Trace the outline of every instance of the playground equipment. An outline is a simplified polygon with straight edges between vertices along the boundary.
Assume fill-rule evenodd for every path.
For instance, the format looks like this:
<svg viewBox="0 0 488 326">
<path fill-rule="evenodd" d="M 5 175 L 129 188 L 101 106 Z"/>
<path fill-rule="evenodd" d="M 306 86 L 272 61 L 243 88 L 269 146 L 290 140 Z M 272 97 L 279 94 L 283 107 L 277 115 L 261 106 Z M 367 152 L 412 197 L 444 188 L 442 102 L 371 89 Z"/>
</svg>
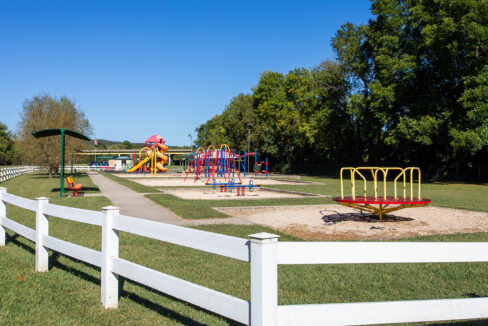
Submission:
<svg viewBox="0 0 488 326">
<path fill-rule="evenodd" d="M 385 214 L 405 208 L 427 206 L 432 200 L 421 197 L 421 170 L 417 167 L 409 167 L 405 168 L 393 167 L 346 167 L 341 169 L 340 173 L 341 191 L 341 196 L 332 199 L 341 205 L 350 207 L 378 215 L 380 221 Z M 343 172 L 347 170 L 350 174 L 351 190 L 351 196 L 344 196 L 344 185 Z M 367 186 L 367 180 L 361 171 L 369 171 L 373 177 L 374 196 L 368 195 Z M 390 171 L 398 173 L 393 178 L 394 196 L 387 196 L 387 176 Z M 363 181 L 363 195 L 356 197 L 355 184 L 356 186 L 355 178 L 357 174 Z M 397 189 L 397 181 L 403 176 L 403 196 L 398 196 Z M 381 196 L 378 193 L 378 174 L 382 173 L 383 178 L 382 180 L 383 192 Z M 417 174 L 417 197 L 414 196 L 414 179 L 415 171 Z M 407 196 L 407 174 L 409 174 L 409 180 L 408 182 L 410 190 Z"/>
<path fill-rule="evenodd" d="M 244 155 L 241 156 L 241 151 L 237 153 L 226 144 L 215 146 L 215 145 L 198 148 L 194 156 L 185 173 L 185 181 L 190 173 L 195 173 L 195 177 L 194 182 L 198 181 L 202 174 L 206 179 L 205 184 L 213 186 L 214 190 L 219 186 L 221 192 L 232 192 L 235 188 L 237 191 L 237 196 L 245 196 L 245 188 L 252 192 L 256 188 L 262 185 L 254 185 L 252 180 L 249 181 L 249 185 L 244 185 L 241 176 L 241 166 L 246 177 L 246 167 L 247 159 L 254 155 L 255 159 L 254 170 L 255 177 L 259 173 L 264 173 L 263 170 L 268 176 L 268 159 L 258 164 L 257 159 L 257 150 L 253 153 L 248 153 L 244 150 Z M 265 169 L 258 169 L 261 164 L 265 164 Z M 225 182 L 216 182 L 219 178 Z M 238 179 L 237 183 L 235 178 Z"/>
<path fill-rule="evenodd" d="M 192 170 L 195 174 L 195 182 L 199 180 L 201 173 L 207 179 L 206 183 L 209 183 L 210 179 L 222 178 L 226 181 L 229 181 L 237 175 L 240 184 L 242 182 L 238 168 L 236 165 L 236 160 L 239 160 L 239 155 L 236 155 L 234 150 L 233 152 L 227 144 L 223 144 L 218 146 L 211 146 L 198 148 L 185 175 L 185 181 Z"/>
<path fill-rule="evenodd" d="M 265 173 L 267 177 L 268 175 L 268 159 L 266 156 L 265 161 L 261 161 L 258 165 L 257 157 L 258 157 L 257 153 L 257 149 L 254 154 L 255 161 L 254 166 L 254 172 L 256 177 L 258 174 L 259 173 Z M 266 172 L 263 172 L 262 164 L 266 165 L 264 171 Z M 258 168 L 261 167 L 261 169 Z"/>
<path fill-rule="evenodd" d="M 144 159 L 137 162 L 136 163 L 133 167 L 126 170 L 126 172 L 135 172 L 137 171 L 150 160 L 151 160 L 151 156 L 146 155 L 146 156 Z M 141 151 L 145 149 L 145 146 L 144 149 L 143 147 L 139 153 L 139 157 L 141 157 Z M 144 154 L 146 154 L 145 152 Z"/>
<path fill-rule="evenodd" d="M 128 172 L 134 172 L 146 167 L 150 170 L 152 176 L 156 176 L 158 171 L 165 172 L 169 169 L 163 166 L 168 161 L 168 157 L 164 153 L 168 150 L 168 146 L 164 145 L 165 141 L 160 135 L 154 135 L 145 141 L 146 146 L 140 149 L 138 155 L 140 161 L 135 163 L 133 167 L 125 171 Z"/>
<path fill-rule="evenodd" d="M 215 191 L 218 185 L 220 188 L 220 192 L 233 192 L 233 188 L 237 190 L 237 196 L 245 196 L 245 190 L 247 187 L 250 192 L 253 192 L 255 188 L 258 188 L 262 186 L 261 184 L 254 184 L 254 180 L 249 180 L 249 184 L 248 185 L 240 184 L 235 183 L 235 179 L 233 179 L 228 183 L 217 183 L 215 179 L 214 179 L 212 183 L 206 183 L 206 185 L 211 185 Z"/>
<path fill-rule="evenodd" d="M 66 177 L 67 185 L 68 183 L 68 188 L 71 190 L 73 190 L 73 197 L 77 197 L 80 190 L 82 189 L 83 185 L 81 184 L 75 184 L 74 182 L 74 178 L 71 174 L 71 176 Z"/>
<path fill-rule="evenodd" d="M 195 173 L 195 182 L 199 179 L 201 174 L 204 174 L 205 178 L 207 178 L 207 184 L 211 178 L 223 178 L 227 181 L 230 180 L 231 174 L 233 178 L 237 175 L 240 181 L 241 172 L 246 177 L 247 172 L 246 168 L 248 160 L 251 160 L 251 157 L 254 156 L 254 175 L 256 176 L 260 173 L 268 176 L 268 159 L 266 156 L 265 160 L 258 163 L 258 154 L 257 150 L 249 153 L 245 151 L 241 154 L 240 151 L 231 150 L 227 144 L 220 145 L 213 145 L 206 147 L 200 147 L 193 156 L 192 160 L 188 166 L 185 163 L 185 181 L 190 173 Z M 264 164 L 265 168 L 261 168 Z"/>
</svg>

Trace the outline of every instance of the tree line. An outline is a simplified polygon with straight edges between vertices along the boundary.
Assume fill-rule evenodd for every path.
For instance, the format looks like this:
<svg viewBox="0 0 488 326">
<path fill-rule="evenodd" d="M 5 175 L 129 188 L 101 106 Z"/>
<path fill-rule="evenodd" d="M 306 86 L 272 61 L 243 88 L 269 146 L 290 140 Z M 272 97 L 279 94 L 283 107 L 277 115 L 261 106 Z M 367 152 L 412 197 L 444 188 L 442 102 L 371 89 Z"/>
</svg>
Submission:
<svg viewBox="0 0 488 326">
<path fill-rule="evenodd" d="M 264 71 L 250 94 L 237 94 L 222 112 L 198 127 L 196 144 L 200 146 L 227 143 L 239 150 L 247 150 L 247 142 L 277 163 L 285 164 L 286 170 L 294 170 L 299 163 L 331 163 L 341 165 L 381 164 L 412 165 L 467 163 L 479 163 L 487 159 L 488 131 L 488 2 L 479 0 L 454 1 L 444 0 L 383 0 L 371 2 L 372 18 L 365 24 L 344 23 L 330 42 L 336 56 L 335 61 L 327 60 L 311 68 L 297 68 L 287 73 Z"/>
</svg>

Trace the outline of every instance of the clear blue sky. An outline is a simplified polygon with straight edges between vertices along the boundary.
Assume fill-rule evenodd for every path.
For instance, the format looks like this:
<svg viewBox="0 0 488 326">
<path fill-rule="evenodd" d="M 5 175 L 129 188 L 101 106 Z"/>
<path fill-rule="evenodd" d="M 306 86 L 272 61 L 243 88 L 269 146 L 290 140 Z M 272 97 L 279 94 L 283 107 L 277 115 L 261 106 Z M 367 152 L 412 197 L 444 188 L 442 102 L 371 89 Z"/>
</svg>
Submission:
<svg viewBox="0 0 488 326">
<path fill-rule="evenodd" d="M 55 96 L 66 96 L 74 100 L 85 113 L 93 127 L 95 138 L 141 142 L 155 133 L 162 135 L 169 145 L 189 145 L 189 133 L 194 134 L 195 128 L 223 110 L 233 96 L 250 91 L 264 70 L 287 72 L 297 67 L 313 67 L 328 58 L 334 58 L 329 40 L 345 21 L 362 24 L 370 18 L 370 4 L 369 0 L 335 1 L 78 1 L 17 1 L 3 1 L 0 12 L 0 120 L 12 130 L 16 128 L 24 100 L 45 93 Z"/>
</svg>

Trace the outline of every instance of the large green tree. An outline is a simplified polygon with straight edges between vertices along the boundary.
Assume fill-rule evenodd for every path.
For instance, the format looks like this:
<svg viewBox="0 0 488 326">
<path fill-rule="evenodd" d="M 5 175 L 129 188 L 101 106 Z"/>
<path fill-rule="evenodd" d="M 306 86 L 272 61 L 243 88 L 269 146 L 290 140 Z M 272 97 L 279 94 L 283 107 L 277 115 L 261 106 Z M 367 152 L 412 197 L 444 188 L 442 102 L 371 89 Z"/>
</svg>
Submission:
<svg viewBox="0 0 488 326">
<path fill-rule="evenodd" d="M 358 125 L 363 138 L 367 139 L 360 149 L 368 162 L 397 161 L 425 163 L 430 162 L 449 162 L 466 158 L 486 149 L 487 138 L 486 99 L 483 95 L 488 61 L 487 51 L 488 25 L 488 1 L 414 0 L 410 1 L 382 0 L 372 2 L 373 17 L 368 24 L 356 26 L 350 23 L 345 24 L 337 33 L 332 42 L 339 61 L 347 70 L 353 90 L 350 100 L 355 101 L 358 115 Z"/>
<path fill-rule="evenodd" d="M 16 150 L 15 143 L 15 138 L 13 134 L 9 131 L 7 126 L 0 122 L 0 166 L 7 165 L 15 164 L 20 162 L 18 154 Z"/>
<path fill-rule="evenodd" d="M 197 128 L 197 145 L 205 145 L 226 143 L 236 150 L 246 150 L 249 141 L 251 150 L 257 149 L 262 155 L 270 157 L 273 163 L 283 163 L 285 169 L 293 169 L 297 163 L 322 161 L 333 158 L 331 151 L 350 154 L 343 151 L 347 140 L 337 141 L 338 136 L 346 134 L 352 129 L 348 117 L 346 101 L 349 86 L 341 66 L 331 61 L 326 61 L 311 70 L 300 68 L 290 71 L 287 75 L 277 72 L 267 71 L 262 74 L 252 94 L 240 94 L 232 99 L 221 114 L 215 116 Z"/>
<path fill-rule="evenodd" d="M 247 151 L 248 128 L 249 124 L 253 124 L 257 121 L 253 109 L 253 103 L 254 99 L 252 95 L 241 93 L 231 99 L 230 103 L 225 108 L 222 114 L 216 115 L 203 124 L 196 128 L 197 136 L 195 143 L 198 146 L 205 146 L 223 144 L 231 145 L 236 150 Z M 252 139 L 256 137 L 253 130 Z"/>
<path fill-rule="evenodd" d="M 18 135 L 21 153 L 26 163 L 39 165 L 46 168 L 50 176 L 58 172 L 60 161 L 60 141 L 59 136 L 48 137 L 36 139 L 30 133 L 43 129 L 60 128 L 73 130 L 87 135 L 91 135 L 91 128 L 88 120 L 80 109 L 69 99 L 65 97 L 55 98 L 48 95 L 41 95 L 25 101 L 22 112 L 18 130 Z M 83 148 L 87 145 L 86 142 L 70 137 L 66 137 L 66 144 L 65 149 L 67 153 L 74 150 Z"/>
<path fill-rule="evenodd" d="M 251 95 L 236 96 L 222 113 L 215 116 L 197 129 L 199 145 L 226 143 L 241 149 L 245 147 L 247 126 L 252 123 L 251 147 L 292 169 L 299 163 L 333 162 L 340 164 L 446 164 L 454 162 L 468 162 L 487 157 L 488 135 L 488 0 L 374 0 L 371 4 L 372 17 L 367 24 L 357 25 L 345 23 L 331 41 L 337 56 L 337 62 L 326 61 L 311 69 L 298 68 L 286 73 L 267 71 L 262 74 Z"/>
</svg>

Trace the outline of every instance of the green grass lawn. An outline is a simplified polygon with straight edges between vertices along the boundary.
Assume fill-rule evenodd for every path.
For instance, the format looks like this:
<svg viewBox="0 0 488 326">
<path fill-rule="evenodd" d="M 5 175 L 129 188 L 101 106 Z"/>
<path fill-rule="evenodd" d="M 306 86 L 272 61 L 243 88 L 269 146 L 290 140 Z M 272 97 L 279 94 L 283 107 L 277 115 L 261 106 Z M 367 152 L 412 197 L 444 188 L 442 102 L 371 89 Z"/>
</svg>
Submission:
<svg viewBox="0 0 488 326">
<path fill-rule="evenodd" d="M 228 215 L 212 209 L 212 207 L 225 207 L 248 206 L 262 206 L 295 205 L 327 204 L 332 203 L 331 198 L 318 197 L 320 198 L 297 198 L 275 199 L 249 200 L 185 200 L 171 195 L 163 194 L 150 194 L 145 196 L 160 205 L 169 209 L 182 218 L 193 219 L 220 218 L 226 218 Z"/>
<path fill-rule="evenodd" d="M 222 218 L 229 217 L 225 214 L 217 211 L 211 207 L 261 206 L 289 205 L 331 204 L 336 202 L 332 201 L 332 197 L 340 196 L 340 183 L 339 179 L 315 177 L 302 177 L 302 180 L 323 183 L 320 185 L 272 185 L 267 187 L 276 189 L 311 193 L 332 196 L 323 198 L 297 198 L 254 200 L 186 200 L 181 199 L 174 196 L 162 194 L 154 194 L 146 195 L 146 197 L 159 204 L 171 210 L 176 214 L 184 218 L 194 219 L 197 218 Z M 444 184 L 436 183 L 428 183 L 422 185 L 422 197 L 430 198 L 432 201 L 432 205 L 444 207 L 463 209 L 477 211 L 488 211 L 488 185 L 480 184 L 470 184 L 448 183 Z M 359 183 L 356 189 L 356 194 L 362 194 Z M 350 192 L 350 187 L 345 185 L 345 192 L 348 196 Z M 392 183 L 388 183 L 388 189 L 393 189 Z M 372 195 L 372 186 L 368 189 Z M 379 188 L 382 189 L 382 183 L 379 183 Z"/>
<path fill-rule="evenodd" d="M 11 325 L 21 324 L 38 325 L 135 325 L 228 325 L 234 322 L 171 298 L 129 281 L 122 282 L 122 291 L 118 310 L 104 310 L 100 301 L 100 269 L 52 252 L 50 256 L 50 271 L 45 273 L 34 273 L 34 244 L 9 232 L 7 246 L 0 248 L 0 324 Z M 488 276 L 486 263 L 457 263 L 449 264 L 287 265 L 279 266 L 279 304 L 291 304 L 447 298 L 488 296 Z M 120 257 L 213 289 L 248 300 L 250 296 L 249 264 L 231 259 L 121 232 L 120 237 Z M 50 234 L 94 249 L 100 250 L 101 231 L 99 227 L 50 217 Z M 0 184 L 11 193 L 25 197 L 34 198 L 51 192 L 53 184 L 37 175 L 25 175 Z M 204 230 L 246 238 L 250 234 L 260 232 L 278 233 L 262 226 L 208 225 L 197 228 Z M 52 193 L 50 202 L 70 206 L 99 210 L 110 202 L 104 197 L 58 198 Z M 401 241 L 488 241 L 488 233 L 477 233 L 409 238 Z M 8 217 L 30 227 L 35 226 L 34 214 L 9 205 L 7 212 Z M 296 238 L 280 233 L 280 241 L 301 241 Z M 37 186 L 35 191 L 30 187 L 34 182 Z M 479 322 L 471 322 L 465 325 L 474 325 Z"/>
<path fill-rule="evenodd" d="M 59 198 L 60 184 L 59 175 L 49 178 L 47 174 L 43 173 L 37 173 L 33 174 L 25 174 L 2 183 L 0 183 L 0 187 L 8 187 L 8 192 L 21 195 L 24 197 L 32 199 L 42 196 L 52 198 Z M 100 192 L 97 186 L 93 184 L 93 183 L 86 173 L 81 173 L 74 175 L 74 183 L 79 184 L 79 183 L 83 184 L 83 188 L 81 191 L 87 194 L 95 194 Z M 64 182 L 64 198 L 68 198 L 72 195 L 73 191 L 69 189 L 65 179 Z"/>
<path fill-rule="evenodd" d="M 127 187 L 135 191 L 136 192 L 142 193 L 161 192 L 156 188 L 161 188 L 159 187 L 153 187 L 142 185 L 138 183 L 132 181 L 126 178 L 116 176 L 116 175 L 106 172 L 98 172 L 102 175 L 112 180 L 117 182 L 122 185 Z"/>
</svg>

